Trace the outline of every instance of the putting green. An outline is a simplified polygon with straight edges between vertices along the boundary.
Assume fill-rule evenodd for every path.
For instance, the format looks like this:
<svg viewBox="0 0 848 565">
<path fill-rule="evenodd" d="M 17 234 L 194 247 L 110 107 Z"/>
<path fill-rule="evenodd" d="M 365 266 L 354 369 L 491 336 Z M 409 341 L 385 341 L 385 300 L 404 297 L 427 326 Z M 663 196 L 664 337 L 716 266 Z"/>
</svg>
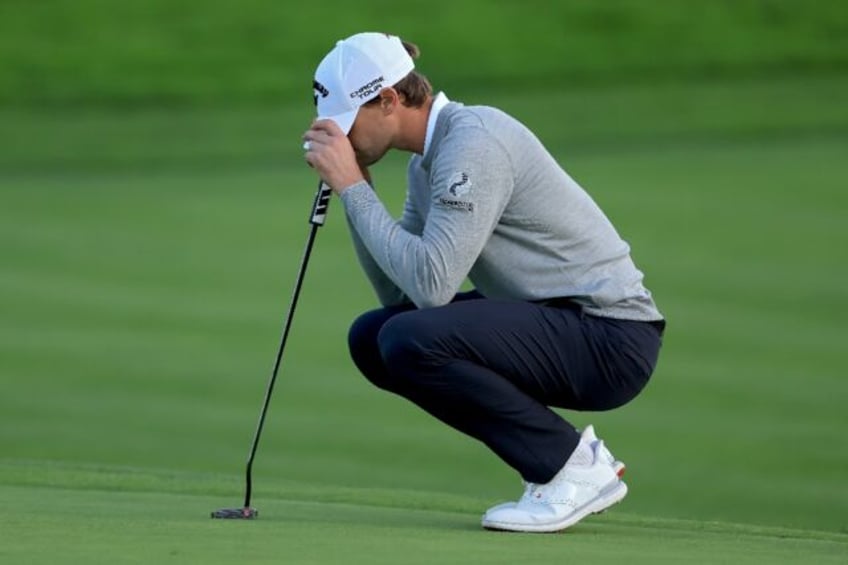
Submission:
<svg viewBox="0 0 848 565">
<path fill-rule="evenodd" d="M 843 563 L 848 547 L 848 535 L 827 532 L 762 527 L 730 523 L 649 518 L 615 510 L 588 519 L 564 533 L 545 535 L 526 535 L 486 532 L 478 526 L 480 501 L 471 498 L 416 491 L 355 489 L 271 481 L 263 486 L 257 503 L 262 514 L 254 521 L 209 519 L 209 510 L 238 500 L 238 482 L 236 478 L 120 468 L 67 467 L 42 464 L 0 464 L 0 494 L 7 510 L 0 517 L 4 540 L 0 555 L 5 562 L 48 563 L 224 563 L 243 560 L 255 563 L 458 563 L 514 563 L 532 559 L 542 563 L 584 559 L 594 563 L 776 563 Z"/>
</svg>

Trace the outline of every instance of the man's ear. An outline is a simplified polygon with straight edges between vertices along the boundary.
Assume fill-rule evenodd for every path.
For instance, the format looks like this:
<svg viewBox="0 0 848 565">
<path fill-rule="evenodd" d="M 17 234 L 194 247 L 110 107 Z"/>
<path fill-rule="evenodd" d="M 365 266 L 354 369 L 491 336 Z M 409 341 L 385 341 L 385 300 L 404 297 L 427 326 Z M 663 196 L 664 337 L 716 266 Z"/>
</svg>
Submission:
<svg viewBox="0 0 848 565">
<path fill-rule="evenodd" d="M 380 106 L 384 115 L 388 115 L 394 112 L 397 107 L 400 103 L 399 93 L 393 88 L 389 87 L 382 90 L 380 94 Z"/>
</svg>

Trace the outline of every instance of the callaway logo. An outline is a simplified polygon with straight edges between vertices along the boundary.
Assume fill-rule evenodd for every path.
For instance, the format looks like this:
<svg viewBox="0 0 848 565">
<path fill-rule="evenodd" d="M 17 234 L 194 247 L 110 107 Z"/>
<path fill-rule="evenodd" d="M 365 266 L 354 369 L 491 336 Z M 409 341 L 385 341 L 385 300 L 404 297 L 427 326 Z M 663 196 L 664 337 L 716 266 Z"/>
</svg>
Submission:
<svg viewBox="0 0 848 565">
<path fill-rule="evenodd" d="M 317 106 L 318 99 L 320 94 L 320 97 L 325 98 L 329 96 L 329 92 L 325 86 L 320 83 L 316 80 L 314 80 L 313 83 L 314 94 L 313 95 L 314 104 Z"/>
<path fill-rule="evenodd" d="M 448 192 L 454 196 L 461 197 L 468 193 L 472 187 L 472 183 L 466 173 L 457 172 L 448 180 Z"/>
</svg>

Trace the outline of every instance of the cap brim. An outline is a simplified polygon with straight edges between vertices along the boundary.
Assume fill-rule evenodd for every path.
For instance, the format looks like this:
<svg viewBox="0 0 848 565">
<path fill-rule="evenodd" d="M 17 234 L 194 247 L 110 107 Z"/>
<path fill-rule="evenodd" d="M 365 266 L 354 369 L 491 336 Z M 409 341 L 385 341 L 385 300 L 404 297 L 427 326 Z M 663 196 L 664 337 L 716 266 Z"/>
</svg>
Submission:
<svg viewBox="0 0 848 565">
<path fill-rule="evenodd" d="M 357 115 L 359 108 L 352 109 L 354 110 L 331 116 L 319 116 L 318 119 L 328 119 L 334 121 L 343 132 L 347 135 L 352 127 Z"/>
</svg>

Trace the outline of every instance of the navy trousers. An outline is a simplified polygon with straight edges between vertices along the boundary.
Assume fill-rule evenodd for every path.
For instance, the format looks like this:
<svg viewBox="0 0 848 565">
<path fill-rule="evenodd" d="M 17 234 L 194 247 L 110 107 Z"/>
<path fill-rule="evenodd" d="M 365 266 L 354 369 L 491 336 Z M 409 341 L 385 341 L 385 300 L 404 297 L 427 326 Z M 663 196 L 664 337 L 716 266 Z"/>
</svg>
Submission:
<svg viewBox="0 0 848 565">
<path fill-rule="evenodd" d="M 657 362 L 664 322 L 633 322 L 585 315 L 575 303 L 562 299 L 546 304 L 486 299 L 477 292 L 459 294 L 449 305 L 421 310 L 409 305 L 382 308 L 362 314 L 353 324 L 349 333 L 349 348 L 355 365 L 374 385 L 404 397 L 448 425 L 484 443 L 505 462 L 518 471 L 527 482 L 546 483 L 560 470 L 579 442 L 579 432 L 550 407 L 592 411 L 610 410 L 629 402 L 645 387 Z"/>
</svg>

